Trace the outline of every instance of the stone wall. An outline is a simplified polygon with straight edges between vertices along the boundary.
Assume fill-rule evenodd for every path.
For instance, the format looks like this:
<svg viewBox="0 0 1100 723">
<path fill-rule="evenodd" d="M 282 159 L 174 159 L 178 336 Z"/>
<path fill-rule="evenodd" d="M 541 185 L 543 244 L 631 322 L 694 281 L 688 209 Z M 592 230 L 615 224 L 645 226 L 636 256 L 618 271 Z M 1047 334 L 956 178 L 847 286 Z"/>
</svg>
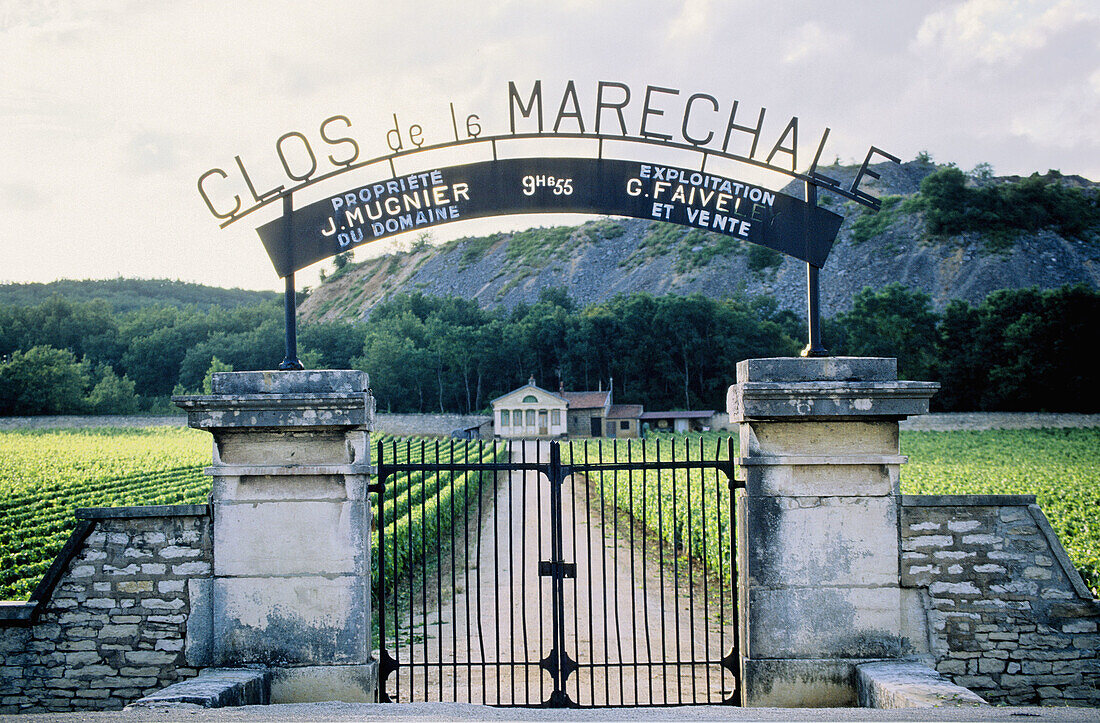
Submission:
<svg viewBox="0 0 1100 723">
<path fill-rule="evenodd" d="M 493 434 L 492 417 L 487 415 L 423 414 L 406 414 L 376 413 L 375 418 L 375 431 L 393 435 L 414 436 L 449 436 L 453 431 L 483 425 L 484 436 L 491 438 Z"/>
<path fill-rule="evenodd" d="M 1100 706 L 1100 601 L 1093 599 L 1032 496 L 903 496 L 901 511 L 901 585 L 923 589 L 927 600 L 930 646 L 938 671 L 993 703 Z"/>
<path fill-rule="evenodd" d="M 140 697 L 198 673 L 187 661 L 188 623 L 196 591 L 211 574 L 211 528 L 206 506 L 189 505 L 170 507 L 136 507 L 78 511 L 84 521 L 28 604 L 9 604 L 0 631 L 0 713 L 118 709 Z"/>
</svg>

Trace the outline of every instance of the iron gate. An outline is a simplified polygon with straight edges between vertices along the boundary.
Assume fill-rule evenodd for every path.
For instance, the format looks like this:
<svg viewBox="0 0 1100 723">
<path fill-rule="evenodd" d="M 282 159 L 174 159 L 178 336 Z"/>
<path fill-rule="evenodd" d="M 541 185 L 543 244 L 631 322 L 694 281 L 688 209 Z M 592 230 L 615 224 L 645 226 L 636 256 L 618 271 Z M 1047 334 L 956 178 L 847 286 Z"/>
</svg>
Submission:
<svg viewBox="0 0 1100 723">
<path fill-rule="evenodd" d="M 613 706 L 736 703 L 738 683 L 737 596 L 733 529 L 735 494 L 732 439 L 704 441 L 666 438 L 654 441 L 524 442 L 392 441 L 376 445 L 374 598 L 376 640 L 380 641 L 379 697 L 382 702 L 449 701 L 514 706 Z"/>
</svg>

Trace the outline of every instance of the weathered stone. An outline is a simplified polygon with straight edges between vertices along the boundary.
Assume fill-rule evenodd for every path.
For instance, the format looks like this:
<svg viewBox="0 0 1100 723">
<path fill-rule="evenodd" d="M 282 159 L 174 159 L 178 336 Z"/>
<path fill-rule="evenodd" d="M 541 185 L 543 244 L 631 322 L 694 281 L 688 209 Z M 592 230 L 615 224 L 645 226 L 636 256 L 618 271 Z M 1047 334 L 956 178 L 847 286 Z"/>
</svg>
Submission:
<svg viewBox="0 0 1100 723">
<path fill-rule="evenodd" d="M 313 665 L 358 663 L 368 654 L 369 628 L 363 624 L 367 604 L 361 576 L 343 576 L 332 578 L 316 576 L 297 576 L 282 578 L 215 578 L 213 584 L 213 655 L 216 665 L 248 663 Z"/>
<path fill-rule="evenodd" d="M 227 706 L 264 705 L 270 702 L 271 672 L 264 670 L 238 669 L 210 669 L 195 678 L 174 684 L 134 702 L 129 708 L 149 708 L 190 704 L 208 708 L 214 708 Z"/>
<path fill-rule="evenodd" d="M 861 707 L 874 708 L 908 708 L 973 707 L 988 706 L 987 702 L 969 690 L 951 682 L 935 671 L 917 663 L 907 662 L 880 662 L 857 665 L 859 700 Z"/>
</svg>

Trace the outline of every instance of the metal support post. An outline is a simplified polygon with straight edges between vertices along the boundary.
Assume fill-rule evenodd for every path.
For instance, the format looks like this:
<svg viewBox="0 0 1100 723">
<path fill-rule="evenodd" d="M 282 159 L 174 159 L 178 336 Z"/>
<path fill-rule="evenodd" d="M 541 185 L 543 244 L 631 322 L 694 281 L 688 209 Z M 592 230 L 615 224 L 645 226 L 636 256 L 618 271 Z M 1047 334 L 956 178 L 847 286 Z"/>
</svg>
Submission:
<svg viewBox="0 0 1100 723">
<path fill-rule="evenodd" d="M 808 344 L 801 352 L 802 357 L 821 357 L 828 356 L 828 352 L 823 346 L 821 340 L 821 330 L 819 296 L 819 268 L 807 262 L 807 280 Z M 812 232 L 813 209 L 817 206 L 817 187 L 809 182 L 805 182 L 805 198 L 807 206 L 807 218 L 805 226 L 805 233 L 809 236 Z"/>
<path fill-rule="evenodd" d="M 297 357 L 295 279 L 293 270 L 285 278 L 284 305 L 285 340 L 285 357 L 278 367 L 280 371 L 303 370 L 304 366 Z M 284 227 L 286 248 L 292 254 L 293 246 L 292 219 L 293 203 L 292 194 L 283 195 L 283 213 L 285 220 Z"/>
</svg>

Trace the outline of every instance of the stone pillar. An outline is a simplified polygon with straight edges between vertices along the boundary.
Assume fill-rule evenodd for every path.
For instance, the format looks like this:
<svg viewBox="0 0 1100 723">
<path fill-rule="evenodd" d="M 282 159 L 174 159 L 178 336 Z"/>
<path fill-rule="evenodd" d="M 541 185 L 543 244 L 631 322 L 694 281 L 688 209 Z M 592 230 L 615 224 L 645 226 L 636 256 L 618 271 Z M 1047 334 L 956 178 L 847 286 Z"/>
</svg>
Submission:
<svg viewBox="0 0 1100 723">
<path fill-rule="evenodd" d="M 340 701 L 374 702 L 377 681 L 376 662 L 371 659 L 370 556 L 371 515 L 366 490 L 369 479 L 369 435 L 375 411 L 365 372 L 342 371 L 236 372 L 214 374 L 212 395 L 180 397 L 175 402 L 188 411 L 189 425 L 213 434 L 213 465 L 206 470 L 213 478 L 213 578 L 210 591 L 213 633 L 211 666 L 263 665 L 273 670 L 272 702 Z"/>
<path fill-rule="evenodd" d="M 897 381 L 896 358 L 752 358 L 737 364 L 737 384 L 730 387 L 727 403 L 731 421 L 739 423 L 741 466 L 747 484 L 738 507 L 738 552 L 741 638 L 742 703 L 747 706 L 808 707 L 856 705 L 855 665 L 869 660 L 894 659 L 921 652 L 927 647 L 912 602 L 899 586 L 899 466 L 907 460 L 899 454 L 899 419 L 926 412 L 937 383 Z"/>
</svg>

